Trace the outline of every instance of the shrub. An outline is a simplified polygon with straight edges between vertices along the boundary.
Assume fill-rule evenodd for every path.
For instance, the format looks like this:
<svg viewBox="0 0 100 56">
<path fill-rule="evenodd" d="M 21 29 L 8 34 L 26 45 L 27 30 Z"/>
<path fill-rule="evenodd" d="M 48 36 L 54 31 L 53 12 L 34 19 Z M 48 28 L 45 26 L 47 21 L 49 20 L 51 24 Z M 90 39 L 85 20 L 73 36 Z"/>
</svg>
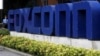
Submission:
<svg viewBox="0 0 100 56">
<path fill-rule="evenodd" d="M 4 28 L 0 28 L 0 36 L 9 35 L 10 34 L 9 30 Z"/>
<path fill-rule="evenodd" d="M 82 48 L 76 48 L 71 46 L 59 45 L 51 43 L 39 41 L 32 40 L 20 37 L 5 36 L 2 38 L 1 39 L 0 44 L 5 46 L 8 47 L 13 48 L 17 50 L 32 54 L 32 55 L 41 56 L 100 56 L 100 51 L 92 50 L 90 50 Z"/>
</svg>

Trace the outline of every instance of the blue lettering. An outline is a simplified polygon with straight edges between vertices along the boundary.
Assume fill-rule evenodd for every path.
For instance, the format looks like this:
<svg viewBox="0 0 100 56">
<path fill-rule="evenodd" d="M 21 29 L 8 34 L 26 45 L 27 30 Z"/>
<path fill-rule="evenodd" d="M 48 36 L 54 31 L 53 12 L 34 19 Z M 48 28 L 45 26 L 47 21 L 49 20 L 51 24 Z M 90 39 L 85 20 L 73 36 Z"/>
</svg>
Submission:
<svg viewBox="0 0 100 56">
<path fill-rule="evenodd" d="M 41 24 L 42 32 L 43 34 L 50 35 L 53 33 L 53 28 L 54 30 L 53 26 L 54 28 L 54 12 L 55 6 L 44 6 L 42 9 L 42 15 L 41 13 L 42 17 L 41 20 L 42 18 L 41 22 L 42 26 Z"/>
<path fill-rule="evenodd" d="M 70 3 L 66 3 L 68 4 L 64 4 L 56 5 L 55 16 L 55 34 L 58 36 L 67 36 L 71 37 L 71 29 L 72 31 L 71 27 L 71 22 L 72 24 L 71 20 L 72 22 L 71 17 L 72 4 Z"/>
<path fill-rule="evenodd" d="M 22 11 L 22 9 L 16 9 L 14 12 L 14 25 L 15 31 L 21 32 L 23 24 Z"/>
<path fill-rule="evenodd" d="M 34 7 L 32 11 L 32 29 L 34 34 L 40 34 L 41 32 L 41 9 L 43 8 L 39 7 Z"/>
<path fill-rule="evenodd" d="M 15 30 L 14 25 L 14 10 L 9 10 L 8 15 L 8 29 L 12 31 L 14 31 Z"/>
<path fill-rule="evenodd" d="M 58 4 L 55 6 L 55 5 L 40 7 L 35 7 L 31 9 L 31 8 L 18 9 L 14 10 L 9 10 L 8 15 L 8 29 L 12 31 L 25 32 L 29 33 L 38 34 L 53 35 L 53 34 L 57 36 L 64 36 L 76 38 L 86 38 L 90 40 L 100 40 L 100 3 L 98 1 L 90 0 L 92 1 L 84 0 L 80 0 L 85 2 L 72 3 Z M 74 0 L 71 0 L 69 1 L 74 2 Z"/>
<path fill-rule="evenodd" d="M 31 9 L 29 8 L 24 8 L 23 11 L 24 25 L 23 28 L 23 32 L 32 33 L 32 22 L 30 17 L 31 11 Z"/>
</svg>

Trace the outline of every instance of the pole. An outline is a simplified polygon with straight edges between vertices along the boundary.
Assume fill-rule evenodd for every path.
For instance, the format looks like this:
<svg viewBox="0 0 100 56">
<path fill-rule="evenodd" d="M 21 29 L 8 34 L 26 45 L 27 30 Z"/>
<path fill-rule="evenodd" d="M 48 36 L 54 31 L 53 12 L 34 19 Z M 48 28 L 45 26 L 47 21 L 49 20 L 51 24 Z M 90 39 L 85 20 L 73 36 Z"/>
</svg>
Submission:
<svg viewBox="0 0 100 56">
<path fill-rule="evenodd" d="M 1 24 L 2 22 L 2 9 L 1 11 Z"/>
</svg>

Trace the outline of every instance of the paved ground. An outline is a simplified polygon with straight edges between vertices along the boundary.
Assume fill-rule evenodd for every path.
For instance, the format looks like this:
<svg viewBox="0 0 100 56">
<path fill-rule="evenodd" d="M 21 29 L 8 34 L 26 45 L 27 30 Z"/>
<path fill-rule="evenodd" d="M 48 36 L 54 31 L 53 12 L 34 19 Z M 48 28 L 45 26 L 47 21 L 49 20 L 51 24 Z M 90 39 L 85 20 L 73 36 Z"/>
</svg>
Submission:
<svg viewBox="0 0 100 56">
<path fill-rule="evenodd" d="M 24 56 L 16 53 L 11 52 L 7 50 L 1 50 L 0 52 L 0 56 Z"/>
<path fill-rule="evenodd" d="M 17 51 L 6 47 L 0 46 L 0 56 L 33 56 L 31 55 Z"/>
</svg>

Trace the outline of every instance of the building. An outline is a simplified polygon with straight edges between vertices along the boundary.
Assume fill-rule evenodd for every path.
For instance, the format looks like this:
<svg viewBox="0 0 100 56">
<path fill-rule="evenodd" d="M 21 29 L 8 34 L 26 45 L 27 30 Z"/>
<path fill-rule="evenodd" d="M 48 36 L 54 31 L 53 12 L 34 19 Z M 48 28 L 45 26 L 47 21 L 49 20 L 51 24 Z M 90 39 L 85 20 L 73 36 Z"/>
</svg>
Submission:
<svg viewBox="0 0 100 56">
<path fill-rule="evenodd" d="M 1 20 L 0 21 L 1 21 L 4 16 L 7 15 L 9 9 L 13 9 L 24 8 L 29 7 L 42 6 L 49 5 L 53 5 L 61 3 L 69 3 L 73 1 L 80 1 L 78 0 L 3 0 L 3 4 L 4 4 L 3 8 L 5 9 L 1 10 L 0 11 L 0 15 L 3 17 L 0 17 Z"/>
</svg>

